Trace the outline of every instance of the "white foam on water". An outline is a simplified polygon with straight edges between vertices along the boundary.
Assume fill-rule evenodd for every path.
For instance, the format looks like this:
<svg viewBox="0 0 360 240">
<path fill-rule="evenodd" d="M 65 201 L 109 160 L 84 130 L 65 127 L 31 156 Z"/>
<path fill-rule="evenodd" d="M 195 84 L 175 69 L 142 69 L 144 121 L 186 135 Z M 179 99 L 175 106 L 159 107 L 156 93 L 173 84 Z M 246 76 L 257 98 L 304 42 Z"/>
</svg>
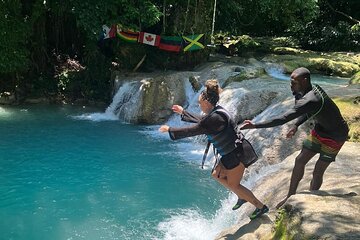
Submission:
<svg viewBox="0 0 360 240">
<path fill-rule="evenodd" d="M 121 119 L 127 120 L 131 119 L 132 115 L 137 111 L 139 96 L 141 85 L 140 81 L 132 81 L 123 83 L 119 88 L 117 92 L 114 96 L 112 102 L 103 113 L 88 113 L 77 116 L 72 116 L 73 119 L 80 120 L 85 120 L 98 122 L 99 121 L 115 121 L 119 120 L 121 115 Z"/>
<path fill-rule="evenodd" d="M 119 120 L 117 116 L 111 112 L 107 112 L 103 113 L 91 113 L 83 114 L 76 116 L 70 116 L 74 119 L 79 120 L 85 120 L 97 122 L 102 121 L 115 121 Z"/>
<path fill-rule="evenodd" d="M 1 107 L 0 108 L 0 118 L 7 118 L 11 116 L 13 114 L 11 112 Z"/>
<path fill-rule="evenodd" d="M 244 204 L 239 210 L 235 211 L 231 209 L 234 204 L 237 200 L 237 196 L 231 192 L 227 197 L 222 200 L 219 209 L 210 217 L 206 215 L 197 209 L 184 209 L 172 214 L 168 219 L 166 219 L 158 225 L 158 230 L 164 237 L 160 239 L 169 240 L 186 240 L 190 239 L 195 240 L 204 240 L 213 239 L 224 230 L 229 228 L 236 224 L 244 224 L 250 221 L 248 216 L 256 208 L 248 203 Z M 262 178 L 277 171 L 279 167 L 276 165 L 263 167 L 259 172 L 248 173 L 251 175 L 246 179 L 248 180 L 242 182 L 243 185 L 250 189 Z"/>
</svg>

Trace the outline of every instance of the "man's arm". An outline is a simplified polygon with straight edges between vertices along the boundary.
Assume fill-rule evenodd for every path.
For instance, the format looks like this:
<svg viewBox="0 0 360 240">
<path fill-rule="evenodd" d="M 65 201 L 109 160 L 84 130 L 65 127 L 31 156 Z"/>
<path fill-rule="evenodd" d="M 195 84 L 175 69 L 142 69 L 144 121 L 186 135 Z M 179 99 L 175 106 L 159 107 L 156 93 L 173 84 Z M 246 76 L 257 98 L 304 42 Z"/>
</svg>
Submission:
<svg viewBox="0 0 360 240">
<path fill-rule="evenodd" d="M 287 112 L 282 116 L 268 120 L 263 121 L 263 122 L 253 124 L 254 126 L 254 128 L 266 128 L 278 126 L 288 122 L 302 115 L 302 114 L 298 112 L 293 108 Z"/>
<path fill-rule="evenodd" d="M 296 127 L 298 127 L 302 124 L 307 120 L 308 120 L 308 116 L 307 114 L 303 114 L 303 115 L 299 117 L 296 121 L 294 125 L 296 125 Z"/>
<path fill-rule="evenodd" d="M 297 102 L 293 108 L 288 111 L 283 115 L 275 118 L 258 123 L 251 123 L 250 125 L 249 121 L 243 123 L 246 123 L 240 128 L 242 129 L 259 128 L 267 128 L 282 125 L 292 120 L 301 116 L 303 116 L 296 122 L 296 126 L 300 125 L 307 120 L 306 112 L 307 113 L 313 111 L 314 107 L 316 108 L 314 103 L 302 99 Z"/>
</svg>

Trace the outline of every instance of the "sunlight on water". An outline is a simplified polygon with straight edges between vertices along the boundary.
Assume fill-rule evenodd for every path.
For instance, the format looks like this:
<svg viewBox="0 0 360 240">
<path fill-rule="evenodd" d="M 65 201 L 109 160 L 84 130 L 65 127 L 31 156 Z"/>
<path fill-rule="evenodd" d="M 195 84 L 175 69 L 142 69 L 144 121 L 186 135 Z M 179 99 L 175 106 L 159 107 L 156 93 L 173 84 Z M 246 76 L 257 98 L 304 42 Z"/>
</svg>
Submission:
<svg viewBox="0 0 360 240">
<path fill-rule="evenodd" d="M 4 109 L 5 108 L 0 107 L 0 118 L 8 118 L 13 114 L 9 111 Z"/>
<path fill-rule="evenodd" d="M 338 87 L 340 85 L 347 85 L 350 79 L 346 78 L 335 77 L 329 76 L 325 76 L 316 74 L 312 74 L 311 77 L 311 82 L 314 83 L 321 84 Z M 285 81 L 290 81 L 290 75 L 288 74 L 284 74 L 282 68 L 271 67 L 266 69 L 267 74 L 273 78 Z"/>
</svg>

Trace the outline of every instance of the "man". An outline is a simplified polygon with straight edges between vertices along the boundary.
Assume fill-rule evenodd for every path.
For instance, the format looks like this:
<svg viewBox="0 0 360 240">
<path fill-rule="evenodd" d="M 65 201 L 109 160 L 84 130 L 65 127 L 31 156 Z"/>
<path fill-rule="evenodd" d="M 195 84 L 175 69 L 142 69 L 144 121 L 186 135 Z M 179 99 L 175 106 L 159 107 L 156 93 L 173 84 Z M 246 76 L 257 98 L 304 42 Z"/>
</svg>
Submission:
<svg viewBox="0 0 360 240">
<path fill-rule="evenodd" d="M 299 183 L 304 174 L 305 166 L 311 158 L 320 152 L 320 156 L 316 163 L 313 173 L 313 177 L 310 184 L 310 190 L 317 190 L 321 187 L 324 173 L 331 162 L 334 162 L 337 154 L 347 138 L 349 129 L 338 108 L 320 86 L 311 84 L 310 75 L 310 71 L 302 67 L 293 71 L 291 75 L 291 90 L 295 98 L 295 104 L 293 108 L 288 111 L 282 116 L 269 120 L 258 123 L 253 123 L 246 119 L 240 129 L 263 128 L 278 126 L 298 118 L 287 134 L 286 138 L 291 138 L 296 132 L 298 127 L 308 119 L 315 119 L 315 125 L 308 137 L 304 140 L 302 150 L 295 160 L 295 165 L 292 172 L 289 190 L 287 196 L 275 207 L 280 208 L 290 196 L 295 194 Z"/>
</svg>

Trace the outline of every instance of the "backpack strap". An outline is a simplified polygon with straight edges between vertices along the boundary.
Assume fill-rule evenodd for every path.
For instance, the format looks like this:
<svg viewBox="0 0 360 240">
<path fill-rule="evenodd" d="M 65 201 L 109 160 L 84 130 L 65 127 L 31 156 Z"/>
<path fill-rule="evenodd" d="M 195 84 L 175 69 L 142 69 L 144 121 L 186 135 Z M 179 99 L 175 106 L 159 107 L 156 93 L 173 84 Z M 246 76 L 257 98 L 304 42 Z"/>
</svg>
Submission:
<svg viewBox="0 0 360 240">
<path fill-rule="evenodd" d="M 201 168 L 203 169 L 204 164 L 209 150 L 211 143 L 208 141 L 206 148 L 203 155 L 202 163 Z"/>
<path fill-rule="evenodd" d="M 211 143 L 208 141 L 203 157 L 202 162 L 201 168 L 203 169 L 204 163 L 206 159 L 206 157 L 210 148 Z M 216 151 L 215 147 L 213 146 L 214 155 L 216 160 L 215 161 L 214 165 L 211 172 L 212 173 L 219 162 L 219 157 L 217 152 Z M 220 171 L 218 174 L 218 179 L 220 176 Z"/>
<path fill-rule="evenodd" d="M 215 147 L 214 146 L 213 144 L 213 150 L 215 158 L 216 159 L 213 167 L 211 173 L 213 173 L 213 170 L 214 172 L 216 166 L 217 166 L 220 161 L 218 154 L 216 151 Z M 221 168 L 219 172 L 218 171 L 218 176 L 216 177 L 220 178 L 220 176 Z"/>
</svg>

